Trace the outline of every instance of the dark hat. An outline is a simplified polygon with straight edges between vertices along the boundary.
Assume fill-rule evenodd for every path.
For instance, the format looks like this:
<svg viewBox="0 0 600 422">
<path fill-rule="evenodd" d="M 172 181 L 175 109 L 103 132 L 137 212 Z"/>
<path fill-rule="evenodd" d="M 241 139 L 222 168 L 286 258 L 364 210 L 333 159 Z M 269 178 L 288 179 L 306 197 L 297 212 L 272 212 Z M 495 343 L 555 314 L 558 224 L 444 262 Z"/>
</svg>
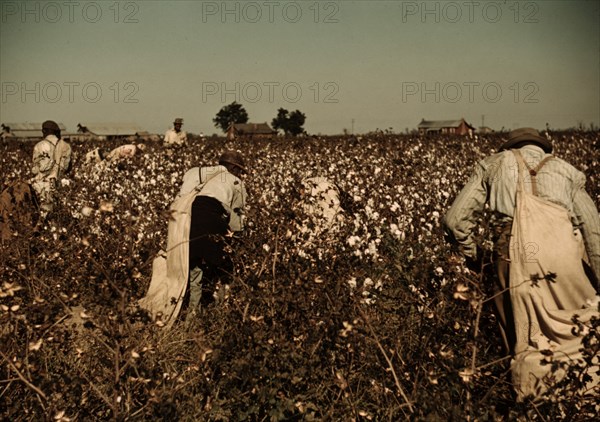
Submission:
<svg viewBox="0 0 600 422">
<path fill-rule="evenodd" d="M 181 118 L 175 118 L 174 123 L 175 124 L 183 124 L 183 119 Z"/>
<path fill-rule="evenodd" d="M 519 128 L 510 132 L 508 139 L 500 148 L 500 151 L 502 151 L 514 148 L 519 148 L 527 143 L 532 143 L 539 146 L 547 153 L 552 153 L 552 145 L 550 141 L 544 137 L 542 137 L 536 129 L 530 128 Z"/>
<path fill-rule="evenodd" d="M 245 173 L 247 172 L 244 159 L 241 153 L 233 150 L 228 150 L 221 155 L 219 159 L 219 164 L 229 164 L 234 165 L 238 167 Z"/>
<path fill-rule="evenodd" d="M 43 122 L 42 126 L 42 130 L 44 130 L 45 129 L 53 132 L 60 131 L 60 128 L 57 123 L 51 120 L 46 120 L 48 121 Z"/>
</svg>

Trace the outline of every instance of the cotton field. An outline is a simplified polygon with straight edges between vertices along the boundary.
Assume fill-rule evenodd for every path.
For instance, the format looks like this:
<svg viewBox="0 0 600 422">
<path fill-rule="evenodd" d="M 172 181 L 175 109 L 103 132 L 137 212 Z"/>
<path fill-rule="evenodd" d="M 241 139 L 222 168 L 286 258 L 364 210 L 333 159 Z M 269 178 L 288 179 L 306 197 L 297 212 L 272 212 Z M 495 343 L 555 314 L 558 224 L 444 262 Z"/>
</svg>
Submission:
<svg viewBox="0 0 600 422">
<path fill-rule="evenodd" d="M 426 138 L 404 135 L 259 140 L 192 139 L 182 150 L 168 150 L 158 143 L 148 143 L 144 153 L 116 162 L 85 164 L 83 158 L 93 147 L 115 148 L 120 142 L 73 143 L 74 164 L 69 177 L 61 181 L 59 205 L 35 231 L 18 230 L 0 248 L 0 360 L 0 415 L 7 420 L 356 420 L 496 420 L 526 416 L 533 420 L 585 420 L 596 404 L 588 398 L 572 397 L 569 388 L 549 394 L 547 402 L 515 404 L 510 385 L 509 361 L 504 357 L 488 298 L 491 291 L 482 274 L 469 271 L 444 236 L 441 219 L 478 160 L 494 152 L 503 142 L 502 134 L 475 139 L 459 136 Z M 154 255 L 166 247 L 168 212 L 187 168 L 214 164 L 226 148 L 243 152 L 249 171 L 244 180 L 248 193 L 245 232 L 230 239 L 236 273 L 216 286 L 215 299 L 192 324 L 177 323 L 166 332 L 135 305 L 149 286 Z M 600 134 L 596 132 L 551 133 L 556 154 L 587 174 L 587 191 L 600 209 Z M 330 222 L 311 212 L 302 179 L 321 176 L 335 183 L 346 197 L 345 210 Z M 0 158 L 3 189 L 14 181 L 29 179 L 33 143 L 2 142 Z M 597 329 L 587 336 L 591 359 L 599 360 L 599 333 Z M 489 253 L 491 246 L 484 212 L 480 231 L 481 248 Z"/>
</svg>

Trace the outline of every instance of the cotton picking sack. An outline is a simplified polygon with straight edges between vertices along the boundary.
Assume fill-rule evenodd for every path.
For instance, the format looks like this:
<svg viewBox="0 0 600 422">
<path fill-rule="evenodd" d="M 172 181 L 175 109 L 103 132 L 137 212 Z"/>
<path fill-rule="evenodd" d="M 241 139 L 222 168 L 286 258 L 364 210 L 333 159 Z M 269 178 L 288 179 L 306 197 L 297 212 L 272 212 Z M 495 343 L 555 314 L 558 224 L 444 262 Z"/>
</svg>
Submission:
<svg viewBox="0 0 600 422">
<path fill-rule="evenodd" d="M 573 363 L 582 360 L 581 345 L 582 334 L 576 336 L 577 326 L 571 319 L 576 315 L 581 322 L 587 322 L 594 316 L 599 318 L 598 305 L 591 306 L 595 299 L 595 291 L 584 272 L 582 261 L 585 251 L 580 233 L 574 230 L 566 209 L 536 196 L 535 175 L 547 159 L 542 161 L 535 170 L 530 169 L 532 194 L 525 190 L 524 176 L 527 166 L 518 150 L 513 150 L 519 166 L 515 209 L 510 242 L 510 294 L 514 316 L 516 336 L 515 355 L 511 362 L 512 378 L 519 402 L 529 395 L 539 396 L 564 375 L 564 370 L 552 373 L 550 364 L 542 365 L 543 359 Z M 597 366 L 588 369 L 588 373 L 593 379 L 583 391 L 597 395 L 598 381 Z M 545 356 L 542 351 L 552 351 L 552 356 Z"/>
<path fill-rule="evenodd" d="M 163 251 L 153 260 L 152 277 L 146 296 L 138 301 L 139 305 L 150 312 L 155 319 L 160 317 L 160 321 L 165 322 L 165 328 L 170 329 L 179 314 L 187 288 L 189 271 L 189 237 L 191 221 L 191 210 L 193 202 L 199 192 L 196 189 L 189 193 L 176 199 L 170 207 L 171 215 L 168 225 L 167 253 Z"/>
</svg>

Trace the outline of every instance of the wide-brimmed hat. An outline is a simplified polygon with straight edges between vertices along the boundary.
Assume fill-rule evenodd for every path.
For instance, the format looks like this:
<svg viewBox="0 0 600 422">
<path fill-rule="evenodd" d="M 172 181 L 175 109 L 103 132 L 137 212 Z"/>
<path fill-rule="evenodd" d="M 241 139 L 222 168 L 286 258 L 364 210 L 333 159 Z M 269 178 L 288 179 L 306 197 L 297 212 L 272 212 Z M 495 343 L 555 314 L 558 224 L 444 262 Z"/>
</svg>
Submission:
<svg viewBox="0 0 600 422">
<path fill-rule="evenodd" d="M 241 153 L 233 150 L 228 150 L 221 155 L 219 159 L 219 164 L 230 164 L 236 166 L 241 169 L 243 173 L 246 173 L 247 171 L 245 164 L 245 161 Z"/>
<path fill-rule="evenodd" d="M 49 130 L 53 132 L 60 131 L 60 127 L 59 126 L 56 122 L 51 120 L 47 120 L 42 123 L 42 130 L 47 129 L 45 130 Z"/>
<path fill-rule="evenodd" d="M 175 118 L 174 123 L 175 124 L 183 124 L 183 119 L 181 118 Z"/>
<path fill-rule="evenodd" d="M 547 153 L 552 153 L 552 145 L 550 141 L 544 137 L 542 137 L 536 129 L 530 128 L 519 128 L 510 132 L 507 141 L 500 147 L 500 151 L 521 147 L 524 143 L 533 143 L 539 146 Z"/>
</svg>

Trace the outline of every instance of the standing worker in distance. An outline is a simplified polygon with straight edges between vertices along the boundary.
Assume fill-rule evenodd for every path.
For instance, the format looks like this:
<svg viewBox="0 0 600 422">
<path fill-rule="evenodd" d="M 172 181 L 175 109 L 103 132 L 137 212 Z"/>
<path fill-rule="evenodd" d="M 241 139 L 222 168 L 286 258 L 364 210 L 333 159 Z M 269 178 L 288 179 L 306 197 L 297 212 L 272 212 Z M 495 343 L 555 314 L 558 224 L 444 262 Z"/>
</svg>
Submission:
<svg viewBox="0 0 600 422">
<path fill-rule="evenodd" d="M 183 118 L 176 118 L 173 123 L 174 127 L 166 132 L 164 138 L 164 144 L 169 147 L 182 147 L 187 141 L 187 136 L 186 132 L 181 129 L 183 124 Z"/>
</svg>

